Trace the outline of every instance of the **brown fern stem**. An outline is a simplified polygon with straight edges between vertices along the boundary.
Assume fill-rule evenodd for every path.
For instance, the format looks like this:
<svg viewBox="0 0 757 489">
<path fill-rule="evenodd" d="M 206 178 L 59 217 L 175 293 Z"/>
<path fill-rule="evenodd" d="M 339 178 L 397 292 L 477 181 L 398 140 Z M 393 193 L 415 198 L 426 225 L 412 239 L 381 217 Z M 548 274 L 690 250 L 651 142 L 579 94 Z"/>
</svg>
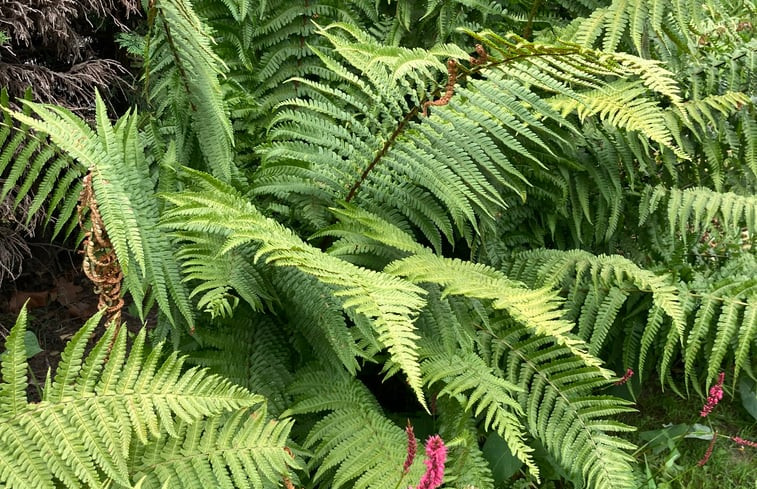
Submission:
<svg viewBox="0 0 757 489">
<path fill-rule="evenodd" d="M 404 117 L 384 144 L 382 148 L 377 154 L 369 165 L 362 173 L 358 180 L 354 183 L 350 189 L 345 201 L 349 203 L 353 198 L 360 187 L 373 169 L 386 154 L 409 121 L 417 115 L 420 109 L 420 108 L 416 106 Z"/>
<path fill-rule="evenodd" d="M 472 69 L 467 70 L 459 65 L 456 60 L 450 59 L 447 64 L 449 77 L 445 89 L 445 94 L 438 100 L 428 100 L 410 110 L 400 122 L 371 162 L 352 185 L 344 201 L 349 203 L 372 171 L 386 154 L 409 122 L 421 112 L 426 115 L 427 107 L 431 105 L 447 105 L 454 93 L 454 86 L 464 80 L 468 76 L 485 69 L 512 62 L 523 58 L 562 55 L 580 54 L 580 49 L 574 48 L 557 48 L 548 52 L 537 53 L 531 52 L 523 53 L 500 60 L 492 60 L 481 44 L 476 44 L 476 51 L 479 58 L 471 58 Z"/>
</svg>

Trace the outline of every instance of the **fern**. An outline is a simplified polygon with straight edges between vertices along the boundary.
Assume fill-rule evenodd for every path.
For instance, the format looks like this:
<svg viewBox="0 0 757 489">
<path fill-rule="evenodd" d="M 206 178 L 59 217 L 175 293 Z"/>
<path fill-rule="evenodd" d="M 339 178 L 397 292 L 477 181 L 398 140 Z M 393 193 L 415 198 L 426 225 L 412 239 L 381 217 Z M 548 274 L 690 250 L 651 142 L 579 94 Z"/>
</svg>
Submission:
<svg viewBox="0 0 757 489">
<path fill-rule="evenodd" d="M 585 343 L 572 335 L 572 323 L 561 318 L 560 301 L 552 291 L 547 288 L 530 290 L 521 283 L 512 281 L 499 272 L 483 265 L 435 256 L 430 254 L 422 254 L 409 257 L 392 263 L 385 269 L 386 273 L 405 277 L 413 283 L 429 282 L 443 286 L 443 294 L 461 295 L 471 298 L 492 301 L 491 307 L 496 310 L 504 310 L 517 321 L 532 329 L 538 335 L 549 336 L 591 366 L 598 367 L 600 362 L 594 357 L 586 352 Z"/>
<path fill-rule="evenodd" d="M 157 231 L 158 208 L 141 140 L 137 130 L 137 114 L 125 114 L 114 127 L 107 118 L 106 108 L 98 94 L 96 100 L 97 133 L 91 130 L 83 121 L 65 109 L 26 102 L 27 107 L 41 119 L 36 119 L 21 112 L 10 112 L 13 117 L 40 132 L 48 135 L 56 145 L 66 151 L 91 172 L 96 199 L 125 278 L 125 284 L 143 315 L 142 307 L 148 284 L 154 293 L 161 311 L 175 323 L 176 315 L 173 310 L 174 305 L 187 323 L 193 324 L 193 314 L 177 263 L 173 255 L 173 247 L 166 235 Z"/>
<path fill-rule="evenodd" d="M 101 313 L 92 318 L 79 330 L 66 347 L 54 376 L 47 379 L 41 403 L 29 403 L 26 398 L 27 367 L 24 343 L 27 312 L 23 311 L 7 340 L 1 367 L 3 382 L 0 386 L 0 456 L 0 481 L 8 488 L 55 487 L 55 480 L 67 487 L 99 487 L 108 480 L 129 487 L 135 474 L 130 471 L 130 462 L 134 454 L 132 445 L 143 448 L 157 438 L 173 440 L 190 424 L 201 431 L 219 429 L 219 415 L 228 412 L 239 411 L 225 430 L 237 430 L 247 408 L 260 404 L 264 399 L 200 369 L 192 369 L 182 373 L 183 359 L 175 352 L 161 362 L 162 343 L 148 354 L 145 349 L 145 330 L 136 337 L 127 357 L 126 329 L 109 328 L 85 358 L 85 348 L 101 318 Z M 239 441 L 259 438 L 261 443 L 277 447 L 279 455 L 268 456 L 268 465 L 246 465 L 247 475 L 259 480 L 261 467 L 267 477 L 272 475 L 270 465 L 283 472 L 291 461 L 282 450 L 289 424 L 262 428 L 259 422 L 246 421 Z M 204 454 L 211 454 L 212 444 L 200 445 L 199 440 L 187 440 L 186 446 Z M 150 470 L 146 475 L 158 485 L 170 474 Z M 223 470 L 236 464 L 233 458 L 226 457 L 214 463 Z M 265 409 L 257 415 L 264 417 Z"/>
<path fill-rule="evenodd" d="M 403 480 L 402 468 L 406 457 L 406 436 L 402 429 L 385 417 L 375 399 L 361 383 L 335 371 L 307 370 L 300 373 L 290 389 L 296 401 L 285 415 L 298 415 L 328 411 L 311 429 L 304 441 L 304 447 L 314 451 L 311 466 L 314 470 L 313 483 L 321 483 L 336 489 L 350 483 L 353 488 L 391 489 Z M 421 464 L 416 459 L 407 478 L 407 482 L 418 480 L 423 472 L 420 468 Z"/>
<path fill-rule="evenodd" d="M 685 349 L 682 353 L 687 379 L 692 381 L 696 390 L 700 393 L 700 369 L 704 371 L 706 383 L 711 384 L 727 362 L 734 364 L 734 383 L 742 369 L 752 374 L 754 366 L 754 357 L 750 355 L 757 337 L 757 327 L 755 323 L 754 310 L 757 297 L 757 282 L 755 278 L 757 263 L 753 255 L 746 255 L 726 263 L 718 273 L 710 277 L 700 276 L 692 283 L 690 292 L 696 299 L 692 313 L 693 323 L 686 339 Z"/>
<path fill-rule="evenodd" d="M 174 126 L 173 131 L 180 155 L 185 158 L 190 154 L 197 138 L 201 138 L 200 150 L 204 160 L 204 166 L 219 178 L 228 181 L 238 176 L 233 154 L 234 139 L 228 108 L 224 99 L 220 80 L 227 68 L 222 60 L 213 50 L 213 40 L 210 29 L 195 13 L 190 3 L 184 0 L 162 0 L 151 3 L 149 14 L 151 22 L 151 34 L 146 45 L 145 61 L 146 65 L 145 81 L 149 90 L 148 98 L 156 107 L 157 115 L 170 110 Z M 180 91 L 168 89 L 175 86 L 172 82 L 178 82 L 184 88 Z"/>
<path fill-rule="evenodd" d="M 653 298 L 653 307 L 659 308 L 671 320 L 680 340 L 684 333 L 686 319 L 684 309 L 678 296 L 678 290 L 670 277 L 657 275 L 639 267 L 629 260 L 619 256 L 595 256 L 583 251 L 534 250 L 530 252 L 519 253 L 511 258 L 505 271 L 510 277 L 524 281 L 531 287 L 550 287 L 564 290 L 567 296 L 566 308 L 569 317 L 577 322 L 580 336 L 590 344 L 590 352 L 597 355 L 605 343 L 611 330 L 617 327 L 615 318 L 632 293 L 650 293 Z M 645 356 L 643 350 L 640 355 Z"/>
<path fill-rule="evenodd" d="M 412 321 L 424 303 L 422 298 L 423 290 L 397 278 L 360 268 L 327 255 L 305 243 L 291 231 L 272 219 L 266 218 L 249 203 L 244 201 L 233 189 L 208 175 L 193 172 L 203 191 L 168 195 L 167 199 L 177 206 L 165 213 L 164 227 L 184 231 L 201 231 L 222 236 L 227 240 L 220 251 L 225 253 L 251 243 L 259 246 L 255 255 L 257 259 L 266 256 L 266 263 L 296 268 L 315 277 L 323 283 L 335 286 L 334 297 L 341 298 L 343 308 L 370 320 L 378 335 L 378 342 L 389 349 L 393 362 L 402 369 L 419 401 L 424 404 L 419 370 L 415 328 Z"/>
<path fill-rule="evenodd" d="M 45 206 L 47 224 L 55 215 L 56 219 L 53 237 L 64 231 L 67 238 L 77 221 L 74 213 L 82 187 L 80 181 L 86 169 L 58 151 L 39 136 L 33 133 L 27 124 L 14 125 L 9 111 L 11 106 L 6 89 L 0 93 L 0 106 L 3 111 L 3 122 L 0 131 L 0 175 L 3 175 L 3 184 L 0 190 L 0 200 L 4 200 L 14 188 L 18 187 L 13 206 L 18 206 L 24 197 L 35 192 L 27 213 L 29 219 Z M 24 105 L 22 114 L 29 115 L 32 109 Z M 27 92 L 25 100 L 31 100 L 31 92 Z"/>
<path fill-rule="evenodd" d="M 581 106 L 622 127 L 644 130 L 644 134 L 667 144 L 671 137 L 662 123 L 662 112 L 651 102 L 642 102 L 644 109 L 632 119 L 622 103 L 607 111 L 595 94 L 576 90 L 602 87 L 600 76 L 635 76 L 644 70 L 628 62 L 628 70 L 593 53 L 568 46 L 554 47 L 531 44 L 486 33 L 475 37 L 490 50 L 487 64 L 474 68 L 485 78 L 467 80 L 454 88 L 455 93 L 443 107 L 435 108 L 430 118 L 418 118 L 434 95 L 430 68 L 441 72 L 440 56 L 463 57 L 461 52 L 448 48 L 425 51 L 380 47 L 367 36 L 350 26 L 338 25 L 322 30 L 340 58 L 317 51 L 325 64 L 344 81 L 339 88 L 305 79 L 298 80 L 320 94 L 286 102 L 274 120 L 269 143 L 260 148 L 264 163 L 255 177 L 255 193 L 288 199 L 288 205 L 307 204 L 306 219 L 316 230 L 330 224 L 325 209 L 345 200 L 404 227 L 408 222 L 417 227 L 438 251 L 443 237 L 450 242 L 460 235 L 470 242 L 483 225 L 491 225 L 494 215 L 504 208 L 502 189 L 525 198 L 531 181 L 528 175 L 545 179 L 539 156 L 555 154 L 545 141 L 549 137 L 568 146 L 566 130 L 548 127 L 544 120 L 572 128 L 566 120 L 535 93 L 538 88 L 579 100 Z M 670 81 L 660 72 L 638 85 L 657 88 L 671 94 Z M 366 79 L 356 78 L 352 70 L 358 70 Z M 397 221 L 400 212 L 404 222 Z"/>
<path fill-rule="evenodd" d="M 440 380 L 443 386 L 436 396 L 449 396 L 457 399 L 467 411 L 471 411 L 474 416 L 483 415 L 483 429 L 494 431 L 504 438 L 513 454 L 526 464 L 537 479 L 539 471 L 530 454 L 533 450 L 524 443 L 525 436 L 521 431 L 519 417 L 523 415 L 521 407 L 512 396 L 519 391 L 518 387 L 493 374 L 490 368 L 474 353 L 451 355 L 438 351 L 429 355 L 421 364 L 425 383 L 431 387 Z"/>
<path fill-rule="evenodd" d="M 529 431 L 543 442 L 545 446 L 567 470 L 581 476 L 590 487 L 635 487 L 630 465 L 631 457 L 623 451 L 633 449 L 633 444 L 607 433 L 633 430 L 626 425 L 603 418 L 610 415 L 631 411 L 627 402 L 608 396 L 591 395 L 591 390 L 606 383 L 601 370 L 585 366 L 584 361 L 548 337 L 533 337 L 522 327 L 504 321 L 494 326 L 494 331 L 482 333 L 479 342 L 485 353 L 484 360 L 491 365 L 500 367 L 502 377 L 524 389 L 518 398 L 527 417 Z"/>
<path fill-rule="evenodd" d="M 643 226 L 651 216 L 667 201 L 665 218 L 670 236 L 679 236 L 685 240 L 691 233 L 700 233 L 713 228 L 713 222 L 717 222 L 725 230 L 739 230 L 743 227 L 753 234 L 757 231 L 757 199 L 753 196 L 741 196 L 730 192 L 724 193 L 716 192 L 706 188 L 691 188 L 683 190 L 674 188 L 668 189 L 661 187 L 647 187 L 642 197 L 639 212 L 639 225 Z"/>
<path fill-rule="evenodd" d="M 161 487 L 162 481 L 175 481 L 182 487 L 215 487 L 232 489 L 240 487 L 262 488 L 278 482 L 288 475 L 290 465 L 295 465 L 286 445 L 292 421 L 277 422 L 269 420 L 264 407 L 252 413 L 240 410 L 224 420 L 219 417 L 209 418 L 206 422 L 190 424 L 180 423 L 176 428 L 177 436 L 160 439 L 143 448 L 133 470 L 136 478 L 144 474 L 142 487 Z"/>
<path fill-rule="evenodd" d="M 295 364 L 295 355 L 291 349 L 287 330 L 269 316 L 254 313 L 243 307 L 239 307 L 234 317 L 221 319 L 195 330 L 193 338 L 197 344 L 183 348 L 187 354 L 187 362 L 208 368 L 212 372 L 266 398 L 269 412 L 273 415 L 280 415 L 292 402 L 285 389 L 292 381 Z"/>
</svg>

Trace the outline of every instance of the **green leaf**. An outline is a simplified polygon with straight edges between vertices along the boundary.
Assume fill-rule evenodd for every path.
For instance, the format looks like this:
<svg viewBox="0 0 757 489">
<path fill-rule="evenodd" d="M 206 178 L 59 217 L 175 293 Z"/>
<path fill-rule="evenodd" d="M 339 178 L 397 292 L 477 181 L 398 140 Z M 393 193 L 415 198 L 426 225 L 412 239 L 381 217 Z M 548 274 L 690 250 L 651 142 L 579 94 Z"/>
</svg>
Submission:
<svg viewBox="0 0 757 489">
<path fill-rule="evenodd" d="M 751 414 L 751 416 L 757 420 L 757 382 L 745 376 L 741 376 L 739 383 L 739 390 L 743 407 Z"/>
<path fill-rule="evenodd" d="M 504 439 L 495 433 L 489 435 L 482 449 L 484 456 L 489 463 L 491 468 L 492 474 L 497 485 L 504 484 L 525 464 L 513 455 Z"/>
<path fill-rule="evenodd" d="M 27 330 L 24 336 L 24 344 L 25 346 L 27 359 L 32 357 L 43 351 L 39 344 L 38 340 L 35 334 L 31 331 Z"/>
</svg>

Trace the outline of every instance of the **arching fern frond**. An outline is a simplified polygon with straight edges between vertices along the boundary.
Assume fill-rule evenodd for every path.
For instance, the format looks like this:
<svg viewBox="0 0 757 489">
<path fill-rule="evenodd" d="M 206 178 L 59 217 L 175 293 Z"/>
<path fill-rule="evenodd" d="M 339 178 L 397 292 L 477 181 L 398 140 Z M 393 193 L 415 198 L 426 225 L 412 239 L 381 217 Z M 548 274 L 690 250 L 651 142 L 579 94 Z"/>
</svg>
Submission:
<svg viewBox="0 0 757 489">
<path fill-rule="evenodd" d="M 598 354 L 613 330 L 620 326 L 614 321 L 632 293 L 652 294 L 653 305 L 661 310 L 673 323 L 678 340 L 682 341 L 686 326 L 686 316 L 678 294 L 678 289 L 670 277 L 653 273 L 638 266 L 626 258 L 616 255 L 596 255 L 580 250 L 565 251 L 541 249 L 516 254 L 509 259 L 504 271 L 510 278 L 522 280 L 531 287 L 549 287 L 563 291 L 567 297 L 566 306 L 568 317 L 578 323 L 578 334 L 589 343 L 589 351 L 593 354 Z"/>
<path fill-rule="evenodd" d="M 335 288 L 333 295 L 340 300 L 344 309 L 368 319 L 378 334 L 378 341 L 389 350 L 393 363 L 401 368 L 419 401 L 425 405 L 422 392 L 415 331 L 413 321 L 424 302 L 422 298 L 424 290 L 396 277 L 364 269 L 326 254 L 307 244 L 280 223 L 264 216 L 232 188 L 206 174 L 192 171 L 192 176 L 201 188 L 201 192 L 185 192 L 165 196 L 175 207 L 165 212 L 164 227 L 172 230 L 215 234 L 227 240 L 220 252 L 227 253 L 239 247 L 250 245 L 257 247 L 254 258 L 277 266 L 292 267 L 315 277 L 320 281 Z"/>
<path fill-rule="evenodd" d="M 505 205 L 505 196 L 516 195 L 523 199 L 540 180 L 562 180 L 547 169 L 545 162 L 561 160 L 556 153 L 573 151 L 574 127 L 556 108 L 571 112 L 580 108 L 583 115 L 595 114 L 605 123 L 640 133 L 666 147 L 674 146 L 658 103 L 641 95 L 651 90 L 678 97 L 671 75 L 656 64 L 626 56 L 617 58 L 571 45 L 544 45 L 525 42 L 516 36 L 502 37 L 490 32 L 469 35 L 481 43 L 487 55 L 471 67 L 477 77 L 467 77 L 468 69 L 455 60 L 468 55 L 447 46 L 426 50 L 382 46 L 353 26 L 338 24 L 320 30 L 334 48 L 331 54 L 315 51 L 340 82 L 340 86 L 304 79 L 297 80 L 316 91 L 310 97 L 285 101 L 272 123 L 268 143 L 259 148 L 263 164 L 255 176 L 255 193 L 286 200 L 286 208 L 305 208 L 298 215 L 317 231 L 332 223 L 326 209 L 348 201 L 402 227 L 413 226 L 439 251 L 443 239 L 452 242 L 460 235 L 470 243 L 482 227 L 490 226 Z M 612 104 L 600 95 L 613 87 L 604 80 L 634 80 L 634 106 L 617 99 Z M 449 57 L 446 86 L 443 92 L 434 79 L 442 69 L 441 56 Z M 439 97 L 429 117 L 422 117 L 432 99 Z M 557 95 L 554 108 L 543 93 Z M 621 96 L 620 84 L 614 96 Z M 565 99 L 564 108 L 556 102 Z"/>
<path fill-rule="evenodd" d="M 519 417 L 523 415 L 521 407 L 513 396 L 520 391 L 519 387 L 495 375 L 491 368 L 475 352 L 462 352 L 450 355 L 439 348 L 432 352 L 426 352 L 426 356 L 421 365 L 425 383 L 431 388 L 440 383 L 441 387 L 436 397 L 448 396 L 457 400 L 464 408 L 475 416 L 483 418 L 483 429 L 497 433 L 506 441 L 509 448 L 514 455 L 528 466 L 534 476 L 538 479 L 539 471 L 531 455 L 532 449 L 525 442 L 525 437 Z"/>
<path fill-rule="evenodd" d="M 586 351 L 586 344 L 572 334 L 573 324 L 562 318 L 561 301 L 550 288 L 530 289 L 520 282 L 511 281 L 504 274 L 485 265 L 441 257 L 428 253 L 409 257 L 389 264 L 384 271 L 389 274 L 405 277 L 413 283 L 431 283 L 441 285 L 444 295 L 461 295 L 472 299 L 490 300 L 492 308 L 506 311 L 512 318 L 540 336 L 550 337 L 580 358 L 588 365 L 598 368 L 601 362 Z M 599 369 L 609 379 L 610 373 Z"/>
<path fill-rule="evenodd" d="M 272 281 L 277 290 L 281 303 L 282 315 L 293 330 L 293 334 L 302 335 L 313 350 L 312 355 L 325 365 L 336 368 L 343 368 L 354 375 L 359 369 L 358 358 L 370 358 L 382 348 L 373 332 L 366 337 L 361 329 L 350 327 L 342 310 L 342 302 L 338 299 L 339 288 L 321 281 L 318 278 L 296 269 L 281 269 L 272 274 Z M 302 292 L 308 290 L 307 298 Z"/>
<path fill-rule="evenodd" d="M 212 417 L 202 423 L 187 424 L 182 422 L 176 427 L 177 437 L 164 437 L 142 447 L 135 456 L 134 477 L 144 476 L 142 487 L 158 489 L 164 481 L 171 487 L 215 487 L 225 489 L 248 487 L 259 489 L 276 485 L 289 473 L 289 468 L 299 468 L 287 450 L 287 441 L 293 420 L 277 421 L 267 418 L 265 406 L 251 413 L 246 410 L 238 410 L 228 418 Z"/>
<path fill-rule="evenodd" d="M 177 259 L 181 261 L 183 270 L 186 276 L 185 281 L 196 284 L 190 296 L 200 296 L 196 307 L 210 313 L 212 317 L 219 316 L 231 316 L 239 299 L 231 293 L 232 289 L 256 311 L 262 311 L 265 305 L 273 300 L 274 293 L 268 281 L 253 264 L 254 250 L 238 250 L 222 255 L 218 253 L 224 243 L 222 238 L 201 233 L 186 233 L 180 237 L 185 244 L 176 252 Z"/>
<path fill-rule="evenodd" d="M 170 111 L 175 126 L 173 130 L 183 161 L 189 156 L 198 140 L 206 169 L 225 181 L 229 181 L 238 174 L 233 155 L 234 137 L 226 103 L 224 99 L 219 77 L 223 77 L 227 69 L 223 61 L 213 50 L 213 37 L 208 27 L 195 13 L 190 2 L 183 0 L 156 0 L 150 7 L 151 34 L 147 44 L 145 80 L 149 91 L 148 98 L 157 108 L 158 113 Z M 175 90 L 177 83 L 183 90 Z"/>
<path fill-rule="evenodd" d="M 734 383 L 743 370 L 753 375 L 755 364 L 754 352 L 757 344 L 757 258 L 752 254 L 745 254 L 728 262 L 715 274 L 709 277 L 699 277 L 692 283 L 690 292 L 696 300 L 693 306 L 693 324 L 686 339 L 685 348 L 681 354 L 683 358 L 688 381 L 692 381 L 697 391 L 702 393 L 699 380 L 704 372 L 705 384 L 712 384 L 726 364 L 734 364 Z"/>
<path fill-rule="evenodd" d="M 259 405 L 263 398 L 197 368 L 183 371 L 184 359 L 173 353 L 161 361 L 162 343 L 148 353 L 145 347 L 146 333 L 143 329 L 135 339 L 127 355 L 127 328 L 109 328 L 88 354 L 84 356 L 87 344 L 101 318 L 101 314 L 96 315 L 79 330 L 66 347 L 53 377 L 47 379 L 40 403 L 29 403 L 25 395 L 27 366 L 24 338 L 27 317 L 23 312 L 8 338 L 5 352 L 1 358 L 2 383 L 0 389 L 0 483 L 9 488 L 54 488 L 56 480 L 68 488 L 100 487 L 109 479 L 123 486 L 131 486 L 130 460 L 133 455 L 131 445 L 143 445 L 159 437 L 169 441 L 179 434 L 179 426 L 196 423 L 201 431 L 205 423 L 204 418 Z M 289 428 L 285 422 L 280 430 L 256 431 L 258 435 L 282 443 L 281 431 Z M 289 456 L 278 459 L 276 467 L 284 467 Z M 218 421 L 212 421 L 208 426 L 215 429 Z"/>
<path fill-rule="evenodd" d="M 292 401 L 285 390 L 293 379 L 295 360 L 290 341 L 289 332 L 270 316 L 253 312 L 243 306 L 238 309 L 233 317 L 220 319 L 196 329 L 192 338 L 197 341 L 197 346 L 184 348 L 188 363 L 206 367 L 214 374 L 220 375 L 234 383 L 265 397 L 269 412 L 273 415 L 278 415 L 286 409 Z"/>
<path fill-rule="evenodd" d="M 193 313 L 177 262 L 173 253 L 174 247 L 166 235 L 157 229 L 159 209 L 142 142 L 137 129 L 137 113 L 127 113 L 115 125 L 111 125 L 102 99 L 96 95 L 96 133 L 74 114 L 62 108 L 25 102 L 37 119 L 21 112 L 10 111 L 12 116 L 40 133 L 47 134 L 53 142 L 91 172 L 95 196 L 109 237 L 113 245 L 124 275 L 125 286 L 132 295 L 141 314 L 148 286 L 153 293 L 161 310 L 175 324 L 178 320 L 175 308 L 188 324 L 193 324 Z"/>
<path fill-rule="evenodd" d="M 612 125 L 630 131 L 637 131 L 661 145 L 679 153 L 684 159 L 686 155 L 674 146 L 673 137 L 666 125 L 666 120 L 657 102 L 642 96 L 647 89 L 641 81 L 629 82 L 624 81 L 612 84 L 590 92 L 582 92 L 580 100 L 573 97 L 561 97 L 550 100 L 553 107 L 566 115 L 575 110 L 580 120 L 584 120 L 588 117 L 598 115 Z"/>
<path fill-rule="evenodd" d="M 745 227 L 752 234 L 757 233 L 757 196 L 743 196 L 730 192 L 717 192 L 703 187 L 681 189 L 658 186 L 645 188 L 641 199 L 639 211 L 639 225 L 642 226 L 657 212 L 667 223 L 668 230 L 671 236 L 678 236 L 685 241 L 689 235 L 701 233 L 716 226 L 712 223 L 717 220 L 717 226 L 732 231 Z"/>
</svg>

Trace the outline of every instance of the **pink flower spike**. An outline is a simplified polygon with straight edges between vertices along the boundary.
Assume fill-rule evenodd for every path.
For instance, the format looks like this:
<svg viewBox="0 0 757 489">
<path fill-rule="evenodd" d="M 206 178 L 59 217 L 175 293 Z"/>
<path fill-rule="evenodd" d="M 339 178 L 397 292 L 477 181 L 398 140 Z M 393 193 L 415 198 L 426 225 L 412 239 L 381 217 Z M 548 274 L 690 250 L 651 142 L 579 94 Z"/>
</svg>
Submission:
<svg viewBox="0 0 757 489">
<path fill-rule="evenodd" d="M 627 370 L 623 377 L 614 383 L 614 385 L 619 386 L 624 384 L 634 375 L 634 371 L 630 368 L 627 368 Z"/>
<path fill-rule="evenodd" d="M 436 489 L 442 484 L 444 473 L 444 465 L 446 460 L 447 450 L 441 437 L 436 434 L 428 438 L 425 447 L 426 459 L 424 462 L 427 468 L 418 485 L 415 489 Z"/>
<path fill-rule="evenodd" d="M 408 419 L 407 425 L 405 430 L 407 435 L 407 454 L 406 459 L 403 465 L 403 475 L 409 474 L 408 473 L 416 455 L 417 449 L 417 440 L 414 434 L 413 428 Z"/>
<path fill-rule="evenodd" d="M 724 381 L 725 373 L 721 372 L 718 377 L 717 383 L 710 388 L 709 395 L 705 404 L 700 412 L 700 417 L 706 417 L 715 407 L 722 399 L 723 395 L 723 390 L 722 386 Z"/>
<path fill-rule="evenodd" d="M 733 436 L 735 437 L 731 437 L 732 441 L 736 443 L 737 445 L 742 446 L 748 446 L 753 448 L 757 448 L 757 442 L 751 441 L 752 440 L 747 440 L 737 436 Z"/>
<path fill-rule="evenodd" d="M 707 449 L 702 459 L 698 461 L 697 465 L 700 467 L 704 466 L 711 457 L 718 433 L 714 431 L 713 436 Z"/>
</svg>

